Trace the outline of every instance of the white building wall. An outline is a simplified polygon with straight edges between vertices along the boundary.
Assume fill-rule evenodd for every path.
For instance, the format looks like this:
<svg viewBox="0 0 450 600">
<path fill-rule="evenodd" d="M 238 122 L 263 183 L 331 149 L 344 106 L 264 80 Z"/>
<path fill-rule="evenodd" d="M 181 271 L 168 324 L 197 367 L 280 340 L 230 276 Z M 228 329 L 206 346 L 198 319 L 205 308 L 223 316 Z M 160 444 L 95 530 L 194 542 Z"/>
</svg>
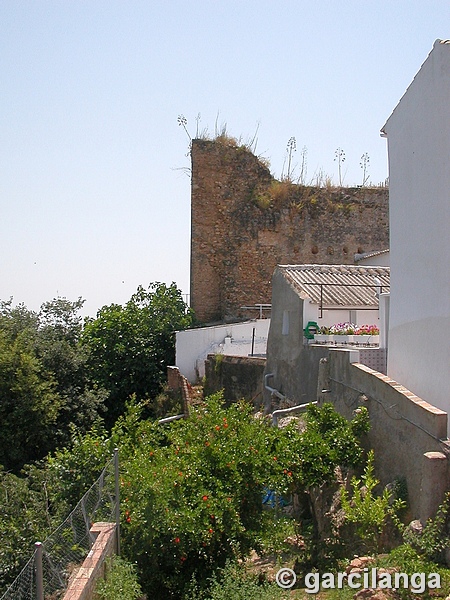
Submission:
<svg viewBox="0 0 450 600">
<path fill-rule="evenodd" d="M 303 321 L 305 325 L 310 321 L 315 322 L 321 327 L 329 327 L 334 324 L 345 322 L 351 322 L 358 326 L 365 325 L 375 325 L 379 326 L 379 315 L 378 310 L 352 310 L 343 308 L 342 310 L 330 310 L 324 309 L 320 318 L 319 306 L 306 299 L 304 303 Z"/>
<path fill-rule="evenodd" d="M 267 341 L 270 319 L 259 319 L 253 321 L 231 324 L 197 328 L 176 332 L 176 364 L 182 373 L 192 384 L 205 375 L 204 363 L 208 354 L 219 353 L 234 356 L 247 356 L 251 353 L 252 347 L 253 331 L 255 329 L 253 355 L 266 355 Z"/>
<path fill-rule="evenodd" d="M 450 199 L 450 45 L 436 42 L 431 53 L 384 127 L 388 140 L 390 187 L 390 250 L 391 272 L 390 321 L 388 360 L 388 375 L 428 402 L 446 411 L 450 411 L 450 394 L 448 384 L 450 361 Z"/>
</svg>

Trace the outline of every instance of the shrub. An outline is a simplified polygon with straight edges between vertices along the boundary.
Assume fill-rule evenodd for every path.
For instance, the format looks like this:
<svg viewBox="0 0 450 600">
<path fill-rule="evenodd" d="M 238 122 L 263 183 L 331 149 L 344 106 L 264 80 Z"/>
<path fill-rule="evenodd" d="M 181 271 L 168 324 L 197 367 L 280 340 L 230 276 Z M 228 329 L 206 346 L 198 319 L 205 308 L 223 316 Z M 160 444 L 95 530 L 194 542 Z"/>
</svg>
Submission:
<svg viewBox="0 0 450 600">
<path fill-rule="evenodd" d="M 273 482 L 279 469 L 271 451 L 277 430 L 269 425 L 267 421 L 253 418 L 250 407 L 244 404 L 236 404 L 225 410 L 219 396 L 213 396 L 187 420 L 173 423 L 165 430 L 166 440 L 158 444 L 152 432 L 152 423 L 142 422 L 139 432 L 140 444 L 138 452 L 127 462 L 123 476 L 123 500 L 125 507 L 124 539 L 128 545 L 130 556 L 137 560 L 145 589 L 153 597 L 177 597 L 194 575 L 202 586 L 218 567 L 224 567 L 227 560 L 243 556 L 252 548 L 257 533 L 261 527 L 262 509 L 262 488 Z"/>
<path fill-rule="evenodd" d="M 194 582 L 185 600 L 280 600 L 289 598 L 289 593 L 284 591 L 275 584 L 266 582 L 260 583 L 256 576 L 246 572 L 244 567 L 229 562 L 224 569 L 212 578 L 209 587 L 207 591 L 203 591 L 196 586 Z"/>
<path fill-rule="evenodd" d="M 404 540 L 423 556 L 432 561 L 441 563 L 445 563 L 445 550 L 450 547 L 450 516 L 449 512 L 450 506 L 450 492 L 447 492 L 441 506 L 440 506 L 434 519 L 429 519 L 421 533 L 414 532 L 412 529 L 406 528 L 404 532 Z"/>
<path fill-rule="evenodd" d="M 134 451 L 128 447 L 122 475 L 122 502 L 125 507 L 124 542 L 129 557 L 137 561 L 144 589 L 153 598 L 182 597 L 193 577 L 202 590 L 211 576 L 228 562 L 247 555 L 250 549 L 260 549 L 268 522 L 264 518 L 262 495 L 265 488 L 285 496 L 297 490 L 333 479 L 336 465 L 356 464 L 360 460 L 362 451 L 350 425 L 329 404 L 321 408 L 311 407 L 307 415 L 307 429 L 302 434 L 295 425 L 280 429 L 272 427 L 268 420 L 255 418 L 249 405 L 240 402 L 225 409 L 218 393 L 190 414 L 188 419 L 174 422 L 163 429 L 146 420 L 137 424 L 132 437 L 137 441 Z"/>
<path fill-rule="evenodd" d="M 390 492 L 385 488 L 380 496 L 376 496 L 374 491 L 379 482 L 374 475 L 374 454 L 372 449 L 368 454 L 367 464 L 364 473 L 360 479 L 353 477 L 351 481 L 352 493 L 351 499 L 346 488 L 341 488 L 341 501 L 346 520 L 356 524 L 356 531 L 369 552 L 379 552 L 381 548 L 381 536 L 390 516 L 396 521 L 396 515 L 399 510 L 405 507 L 405 501 L 397 498 L 392 500 Z"/>
<path fill-rule="evenodd" d="M 438 591 L 434 589 L 432 593 L 426 588 L 424 593 L 420 595 L 421 598 L 440 597 L 448 597 L 450 590 L 450 571 L 439 566 L 433 562 L 420 555 L 417 551 L 407 544 L 404 544 L 394 549 L 386 556 L 380 556 L 377 562 L 377 567 L 383 567 L 388 569 L 395 569 L 401 572 L 406 573 L 410 576 L 414 573 L 424 573 L 427 575 L 430 573 L 439 573 L 441 581 L 441 589 Z M 413 593 L 410 589 L 399 588 L 398 593 L 402 600 L 411 600 L 419 596 Z"/>
<path fill-rule="evenodd" d="M 142 592 L 139 584 L 137 580 L 137 572 L 134 565 L 117 556 L 108 559 L 106 566 L 106 576 L 104 580 L 99 580 L 96 586 L 94 598 L 98 598 L 98 600 L 138 600 L 141 596 Z"/>
</svg>

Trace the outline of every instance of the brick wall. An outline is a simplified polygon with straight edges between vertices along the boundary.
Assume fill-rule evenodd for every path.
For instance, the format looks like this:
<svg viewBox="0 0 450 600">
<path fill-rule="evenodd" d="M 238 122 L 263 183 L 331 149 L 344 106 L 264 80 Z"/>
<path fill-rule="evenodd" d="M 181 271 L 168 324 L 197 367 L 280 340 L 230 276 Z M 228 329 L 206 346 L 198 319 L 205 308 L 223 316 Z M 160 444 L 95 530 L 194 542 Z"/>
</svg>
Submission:
<svg viewBox="0 0 450 600">
<path fill-rule="evenodd" d="M 354 253 L 386 249 L 389 245 L 388 222 L 388 191 L 382 188 L 368 189 L 315 188 L 275 181 L 267 168 L 248 149 L 217 141 L 194 140 L 192 144 L 191 241 L 191 304 L 200 322 L 231 321 L 242 317 L 257 316 L 242 311 L 240 306 L 271 302 L 271 275 L 277 264 L 354 264 Z"/>
<path fill-rule="evenodd" d="M 79 569 L 71 581 L 63 597 L 63 600 L 92 600 L 96 582 L 99 578 L 104 576 L 106 558 L 115 554 L 117 545 L 116 523 L 99 522 L 92 525 L 90 531 L 92 535 L 96 537 L 95 541 L 88 555 Z"/>
</svg>

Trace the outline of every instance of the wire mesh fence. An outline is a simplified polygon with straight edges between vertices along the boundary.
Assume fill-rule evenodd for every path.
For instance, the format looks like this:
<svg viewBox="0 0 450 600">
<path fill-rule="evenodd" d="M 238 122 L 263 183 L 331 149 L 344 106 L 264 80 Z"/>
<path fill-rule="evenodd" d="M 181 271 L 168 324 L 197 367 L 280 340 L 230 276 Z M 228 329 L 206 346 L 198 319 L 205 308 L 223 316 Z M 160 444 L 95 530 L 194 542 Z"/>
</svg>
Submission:
<svg viewBox="0 0 450 600">
<path fill-rule="evenodd" d="M 26 564 L 14 582 L 0 598 L 0 600 L 34 600 L 38 597 L 36 575 L 36 556 L 38 551 L 42 553 L 42 579 L 43 595 L 46 600 L 57 600 L 62 597 L 68 585 L 71 575 L 81 565 L 95 540 L 90 532 L 93 522 L 106 521 L 116 521 L 118 501 L 116 497 L 117 484 L 116 480 L 117 466 L 117 454 L 109 461 L 96 481 L 88 490 L 65 520 L 41 545 L 41 549 L 36 547 L 34 554 Z"/>
</svg>

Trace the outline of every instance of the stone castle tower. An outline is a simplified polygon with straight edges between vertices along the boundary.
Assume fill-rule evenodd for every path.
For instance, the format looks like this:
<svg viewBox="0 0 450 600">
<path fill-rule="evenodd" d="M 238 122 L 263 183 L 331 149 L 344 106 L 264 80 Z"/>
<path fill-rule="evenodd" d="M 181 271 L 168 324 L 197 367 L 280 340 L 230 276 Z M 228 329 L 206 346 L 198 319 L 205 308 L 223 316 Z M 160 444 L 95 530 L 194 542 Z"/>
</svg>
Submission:
<svg viewBox="0 0 450 600">
<path fill-rule="evenodd" d="M 245 147 L 220 138 L 214 141 L 196 139 L 192 141 L 191 240 L 191 304 L 200 322 L 229 321 L 257 315 L 242 310 L 242 306 L 271 302 L 271 278 L 276 264 L 354 264 L 354 254 L 389 248 L 388 215 L 388 192 L 386 188 L 319 188 L 275 180 L 265 165 Z"/>
</svg>

